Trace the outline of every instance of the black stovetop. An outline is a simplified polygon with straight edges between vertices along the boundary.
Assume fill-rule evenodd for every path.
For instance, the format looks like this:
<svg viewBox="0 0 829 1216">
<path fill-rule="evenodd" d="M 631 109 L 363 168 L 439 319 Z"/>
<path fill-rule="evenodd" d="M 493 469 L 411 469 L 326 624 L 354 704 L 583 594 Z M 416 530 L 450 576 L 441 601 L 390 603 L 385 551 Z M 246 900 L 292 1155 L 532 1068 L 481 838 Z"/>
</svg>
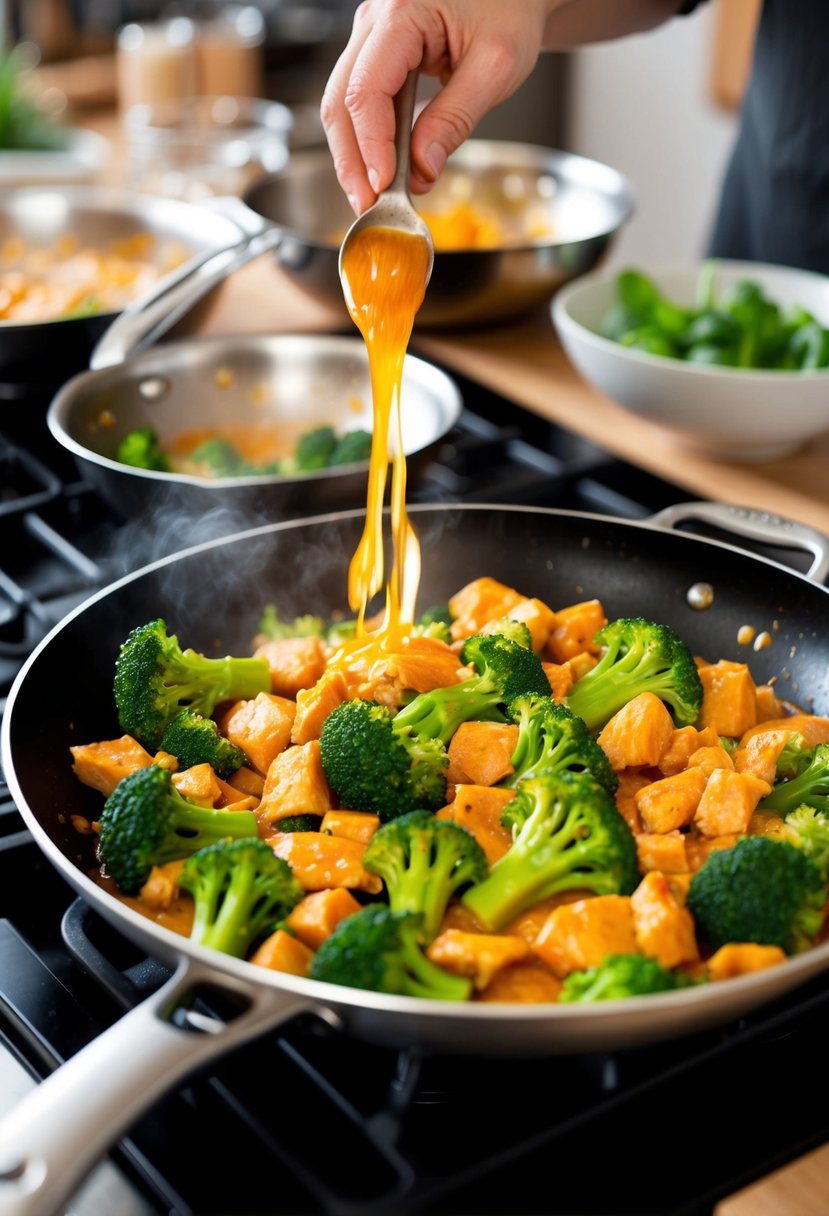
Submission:
<svg viewBox="0 0 829 1216">
<path fill-rule="evenodd" d="M 693 1214 L 710 1212 L 718 1199 L 825 1140 L 829 1132 L 823 1040 L 829 1009 L 829 990 L 819 980 L 742 1021 L 699 1036 L 613 1054 L 497 1061 L 403 1052 L 345 1040 L 332 1029 L 303 1017 L 228 1057 L 151 1108 L 112 1154 L 151 1212 L 204 1216 L 324 1213 L 340 1216 L 401 1213 Z M 0 778 L 0 1040 L 33 1075 L 42 1077 L 165 979 L 166 971 L 126 942 L 77 899 L 30 838 Z M 142 528 L 113 519 L 35 419 L 0 432 L 0 704 L 25 656 L 52 624 L 99 586 L 163 553 L 138 544 Z M 657 478 L 471 384 L 461 382 L 466 410 L 410 493 L 410 501 L 502 501 L 587 510 L 638 520 L 688 496 L 682 488 Z"/>
</svg>

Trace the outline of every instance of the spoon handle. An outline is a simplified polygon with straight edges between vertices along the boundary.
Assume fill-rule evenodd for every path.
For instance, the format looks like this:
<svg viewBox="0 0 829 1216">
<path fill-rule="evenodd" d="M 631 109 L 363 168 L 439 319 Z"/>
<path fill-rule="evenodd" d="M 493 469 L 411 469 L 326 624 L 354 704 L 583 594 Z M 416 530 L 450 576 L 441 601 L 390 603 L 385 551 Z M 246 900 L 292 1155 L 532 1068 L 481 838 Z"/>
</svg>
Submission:
<svg viewBox="0 0 829 1216">
<path fill-rule="evenodd" d="M 414 69 L 409 73 L 404 84 L 394 99 L 396 167 L 395 174 L 389 189 L 403 192 L 408 195 L 408 184 L 410 165 L 410 143 L 419 73 L 419 69 Z"/>
</svg>

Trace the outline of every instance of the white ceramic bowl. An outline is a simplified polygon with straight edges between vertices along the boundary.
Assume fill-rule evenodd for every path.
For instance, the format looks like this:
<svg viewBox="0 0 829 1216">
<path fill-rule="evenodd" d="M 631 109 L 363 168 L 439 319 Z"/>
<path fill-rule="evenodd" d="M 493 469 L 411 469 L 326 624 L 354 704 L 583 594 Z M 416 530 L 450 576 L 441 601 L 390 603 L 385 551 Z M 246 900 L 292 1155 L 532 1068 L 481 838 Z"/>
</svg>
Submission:
<svg viewBox="0 0 829 1216">
<path fill-rule="evenodd" d="M 552 302 L 552 316 L 564 350 L 583 377 L 624 408 L 664 428 L 685 445 L 719 459 L 745 461 L 773 459 L 796 451 L 817 434 L 829 428 L 829 368 L 816 371 L 768 371 L 704 365 L 648 354 L 600 336 L 602 319 L 614 301 L 618 269 L 589 274 L 563 288 Z M 723 261 L 718 264 L 715 281 L 717 295 L 743 278 L 757 282 L 770 299 L 785 308 L 799 304 L 829 328 L 829 277 L 794 269 L 756 263 Z M 663 271 L 641 268 L 673 302 L 693 305 L 701 266 L 697 264 Z"/>
</svg>

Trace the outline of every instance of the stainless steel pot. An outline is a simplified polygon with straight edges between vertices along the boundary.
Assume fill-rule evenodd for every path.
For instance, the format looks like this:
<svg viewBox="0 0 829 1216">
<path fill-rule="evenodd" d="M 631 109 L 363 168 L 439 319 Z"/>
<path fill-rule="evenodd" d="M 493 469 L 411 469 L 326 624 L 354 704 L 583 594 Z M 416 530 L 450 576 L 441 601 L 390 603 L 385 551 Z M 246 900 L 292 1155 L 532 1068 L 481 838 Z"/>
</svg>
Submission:
<svg viewBox="0 0 829 1216">
<path fill-rule="evenodd" d="M 264 603 L 273 600 L 282 613 L 327 612 L 344 607 L 346 568 L 363 526 L 362 511 L 258 528 L 174 555 L 126 578 L 93 597 L 57 626 L 32 655 L 11 691 L 2 728 L 2 761 L 12 795 L 40 848 L 72 887 L 127 938 L 176 969 L 169 982 L 41 1084 L 0 1127 L 0 1212 L 5 1216 L 50 1216 L 76 1187 L 92 1164 L 142 1110 L 190 1071 L 300 1012 L 312 1013 L 349 1033 L 393 1046 L 420 1043 L 434 1050 L 525 1055 L 608 1050 L 689 1034 L 736 1019 L 829 968 L 829 942 L 770 969 L 732 980 L 659 995 L 586 1006 L 451 1004 L 375 994 L 276 973 L 196 946 L 125 906 L 93 881 L 92 842 L 72 827 L 72 815 L 94 816 L 101 798 L 79 784 L 71 769 L 69 745 L 120 734 L 112 699 L 112 670 L 120 643 L 131 627 L 161 614 L 188 645 L 213 653 L 245 652 Z M 773 645 L 750 656 L 758 681 L 788 672 L 787 694 L 824 711 L 829 707 L 828 590 L 772 561 L 673 530 L 690 518 L 701 517 L 721 529 L 812 553 L 811 577 L 821 581 L 829 571 L 829 542 L 811 529 L 737 509 L 690 503 L 657 517 L 650 523 L 629 523 L 600 516 L 502 506 L 413 508 L 424 552 L 423 602 L 439 603 L 470 578 L 486 573 L 556 604 L 598 594 L 611 616 L 634 612 L 671 624 L 697 653 L 740 660 L 737 632 L 746 623 L 775 630 Z M 201 1013 L 192 1008 L 199 989 L 225 994 L 240 1012 L 234 1017 Z M 713 602 L 705 612 L 692 607 L 687 591 L 702 580 L 713 585 Z"/>
<path fill-rule="evenodd" d="M 506 234 L 503 244 L 495 248 L 436 252 L 430 286 L 415 321 L 416 328 L 443 328 L 486 325 L 520 315 L 549 299 L 560 286 L 595 266 L 633 210 L 632 188 L 621 174 L 604 164 L 564 152 L 520 143 L 471 139 L 451 157 L 434 191 L 420 205 L 434 212 L 466 200 L 483 212 L 494 215 Z M 248 208 L 285 234 L 273 255 L 281 269 L 310 296 L 346 316 L 338 272 L 338 250 L 341 237 L 354 217 L 337 181 L 328 149 L 296 151 L 283 171 L 256 180 L 243 196 Z M 524 225 L 529 214 L 543 215 L 547 225 L 543 234 L 526 236 Z"/>
<path fill-rule="evenodd" d="M 191 272 L 209 253 L 234 248 L 246 235 L 231 218 L 214 210 L 177 201 L 130 194 L 113 189 L 82 187 L 32 187 L 0 191 L 0 245 L 17 236 L 28 246 L 52 249 L 62 238 L 72 237 L 79 247 L 101 248 L 140 233 L 148 233 L 154 238 L 155 250 L 150 256 L 160 261 L 171 251 L 185 254 L 178 274 Z M 29 394 L 42 387 L 53 389 L 88 364 L 91 352 L 117 314 L 109 312 L 87 316 L 30 323 L 0 321 L 0 380 L 6 397 Z"/>
</svg>

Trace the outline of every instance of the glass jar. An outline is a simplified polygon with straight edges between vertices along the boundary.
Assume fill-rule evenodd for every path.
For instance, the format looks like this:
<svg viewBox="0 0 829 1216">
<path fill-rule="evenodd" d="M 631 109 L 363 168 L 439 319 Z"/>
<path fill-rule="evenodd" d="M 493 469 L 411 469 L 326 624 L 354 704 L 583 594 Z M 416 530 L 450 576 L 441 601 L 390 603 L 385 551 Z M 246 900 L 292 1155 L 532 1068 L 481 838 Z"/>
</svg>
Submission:
<svg viewBox="0 0 829 1216">
<path fill-rule="evenodd" d="M 284 167 L 289 157 L 289 139 L 293 121 L 291 111 L 281 103 L 246 97 L 196 97 L 130 108 L 124 118 L 128 155 L 128 184 L 133 190 L 191 201 L 222 195 L 241 195 L 253 179 L 265 172 L 275 172 Z"/>
<path fill-rule="evenodd" d="M 148 25 L 128 24 L 119 31 L 116 46 L 116 72 L 119 103 L 123 113 L 140 103 L 152 105 L 190 97 L 198 92 L 198 62 L 195 24 L 187 18 L 178 17 L 166 22 Z"/>
</svg>

